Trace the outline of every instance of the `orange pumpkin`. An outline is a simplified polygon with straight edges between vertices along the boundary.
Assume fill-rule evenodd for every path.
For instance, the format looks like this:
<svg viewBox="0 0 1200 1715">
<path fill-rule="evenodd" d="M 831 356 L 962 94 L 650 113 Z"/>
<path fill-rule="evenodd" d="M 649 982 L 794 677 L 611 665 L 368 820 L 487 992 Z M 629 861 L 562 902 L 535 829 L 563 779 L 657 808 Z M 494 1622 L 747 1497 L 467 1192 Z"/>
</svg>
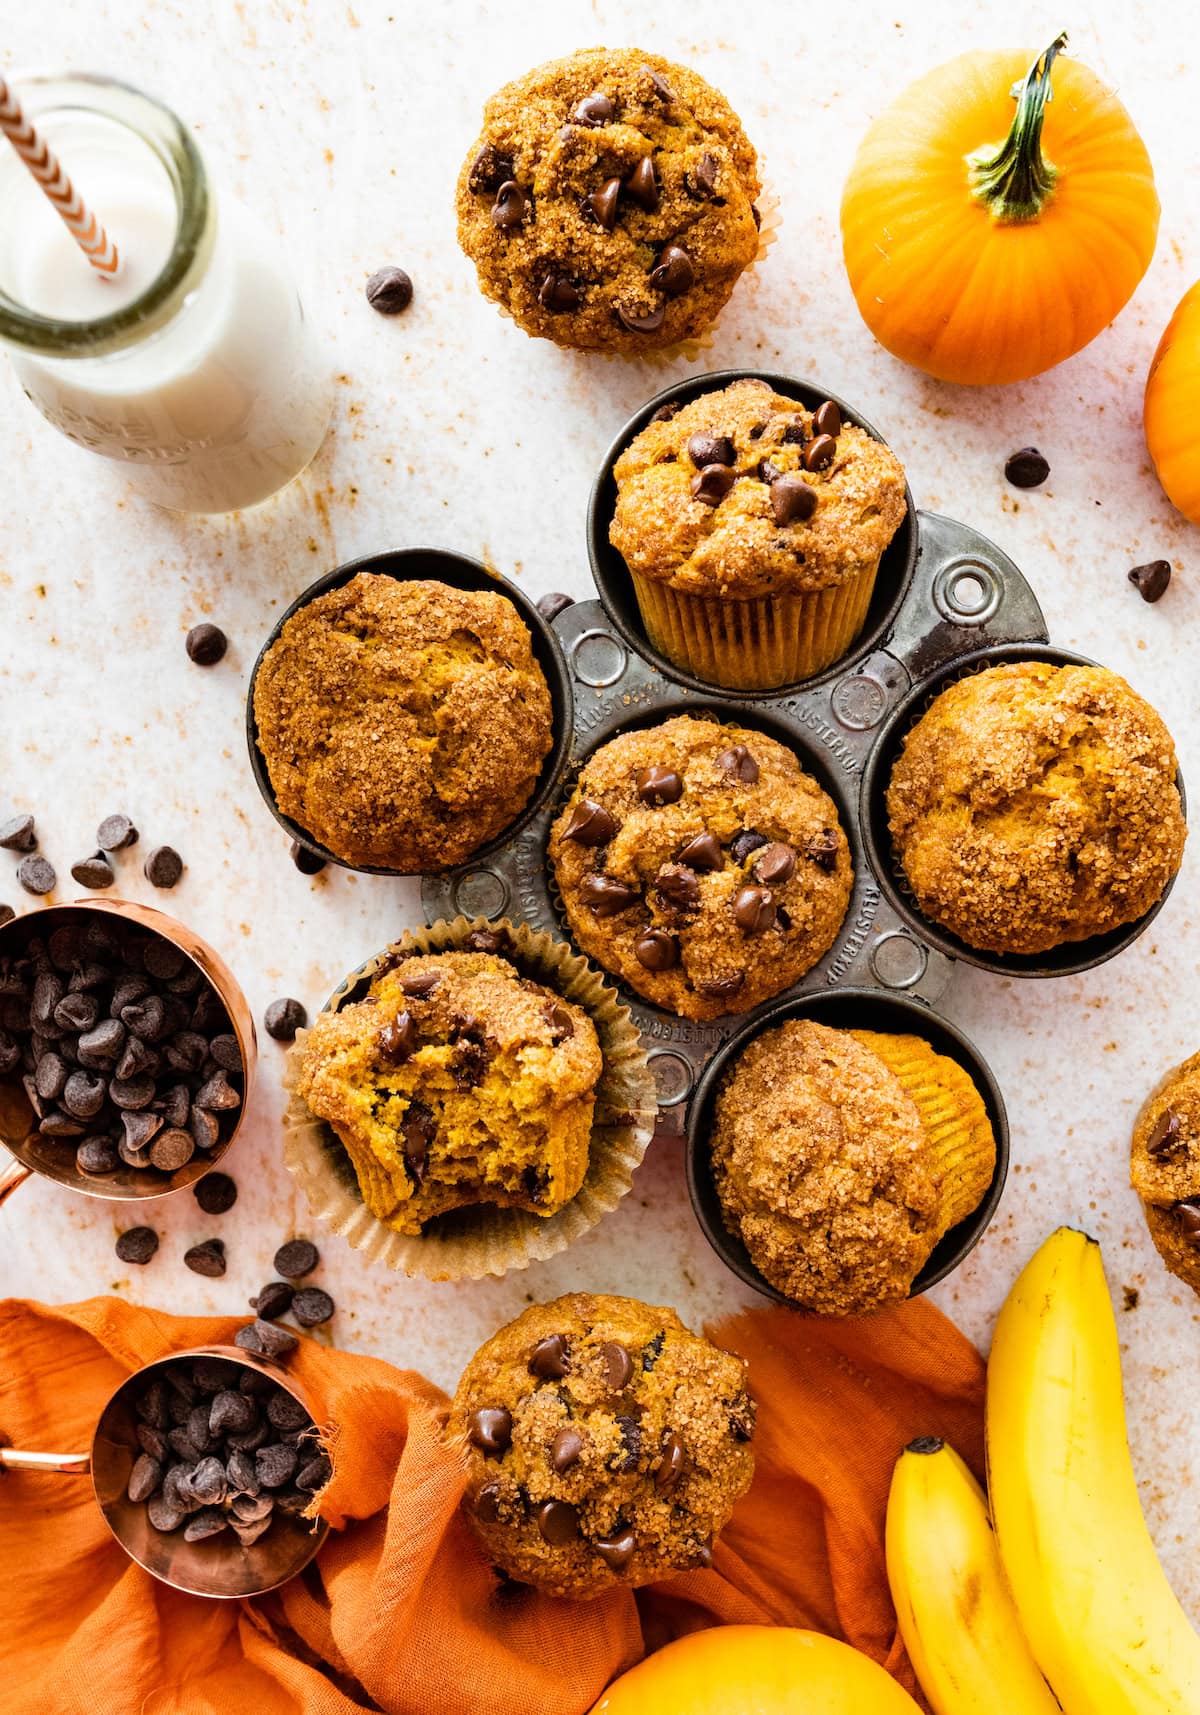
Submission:
<svg viewBox="0 0 1200 1715">
<path fill-rule="evenodd" d="M 1028 54 L 971 52 L 918 79 L 872 126 L 860 146 L 844 190 L 841 218 L 845 262 L 859 309 L 872 333 L 893 354 L 940 379 L 967 384 L 1007 383 L 1037 375 L 1080 350 L 1108 324 L 1128 300 L 1149 265 L 1158 229 L 1159 205 L 1147 150 L 1123 106 L 1093 73 L 1076 61 L 1057 59 L 1066 39 L 1062 35 L 1031 66 Z"/>
<path fill-rule="evenodd" d="M 1144 427 L 1147 445 L 1162 487 L 1173 504 L 1192 522 L 1200 524 L 1200 280 L 1184 296 L 1163 333 L 1149 371 L 1144 402 Z"/>
<path fill-rule="evenodd" d="M 692 1633 L 655 1652 L 611 1685 L 592 1710 L 592 1715 L 756 1715 L 919 1715 L 916 1703 L 883 1668 L 846 1644 L 814 1632 L 790 1628 L 746 1625 L 723 1627 Z"/>
</svg>

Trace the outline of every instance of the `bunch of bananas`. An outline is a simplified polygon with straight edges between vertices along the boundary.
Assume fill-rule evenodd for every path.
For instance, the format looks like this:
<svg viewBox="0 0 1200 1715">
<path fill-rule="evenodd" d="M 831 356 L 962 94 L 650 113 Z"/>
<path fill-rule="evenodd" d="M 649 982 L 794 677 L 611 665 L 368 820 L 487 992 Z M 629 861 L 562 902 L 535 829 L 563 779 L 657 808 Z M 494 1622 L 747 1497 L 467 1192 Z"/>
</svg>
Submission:
<svg viewBox="0 0 1200 1715">
<path fill-rule="evenodd" d="M 1127 1444 L 1117 1331 L 1098 1245 L 1085 1235 L 1064 1227 L 1050 1237 L 1019 1276 L 998 1319 L 988 1368 L 986 1433 L 990 1505 L 958 1454 L 935 1439 L 914 1442 L 898 1460 L 889 1500 L 886 1540 L 888 1574 L 905 1644 L 934 1715 L 1178 1715 L 1200 1715 L 1200 1640 L 1169 1587 L 1145 1524 Z"/>
</svg>

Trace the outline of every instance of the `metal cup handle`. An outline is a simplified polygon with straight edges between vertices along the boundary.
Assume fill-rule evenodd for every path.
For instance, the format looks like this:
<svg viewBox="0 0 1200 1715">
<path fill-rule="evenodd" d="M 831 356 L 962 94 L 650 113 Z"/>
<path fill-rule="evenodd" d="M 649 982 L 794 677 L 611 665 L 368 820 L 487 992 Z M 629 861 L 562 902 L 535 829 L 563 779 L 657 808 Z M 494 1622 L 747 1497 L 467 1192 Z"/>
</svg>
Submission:
<svg viewBox="0 0 1200 1715">
<path fill-rule="evenodd" d="M 32 1170 L 17 1159 L 6 1152 L 0 1152 L 0 1206 L 26 1180 L 31 1176 Z"/>
<path fill-rule="evenodd" d="M 0 1446 L 0 1477 L 6 1471 L 23 1471 L 74 1474 L 89 1474 L 91 1467 L 91 1453 L 60 1453 L 19 1450 L 8 1446 Z"/>
</svg>

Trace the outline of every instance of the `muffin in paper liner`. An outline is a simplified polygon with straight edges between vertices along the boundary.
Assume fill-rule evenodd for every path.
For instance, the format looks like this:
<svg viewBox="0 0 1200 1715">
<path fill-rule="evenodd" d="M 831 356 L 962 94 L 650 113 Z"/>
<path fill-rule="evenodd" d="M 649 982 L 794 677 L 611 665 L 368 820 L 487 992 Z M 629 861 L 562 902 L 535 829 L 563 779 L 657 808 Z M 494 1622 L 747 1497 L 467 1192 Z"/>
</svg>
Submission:
<svg viewBox="0 0 1200 1715">
<path fill-rule="evenodd" d="M 967 1072 L 955 1060 L 937 1052 L 919 1036 L 855 1030 L 851 1033 L 885 1063 L 917 1106 L 941 1179 L 935 1242 L 977 1208 L 991 1184 L 996 1164 L 996 1145 L 984 1101 Z"/>
<path fill-rule="evenodd" d="M 359 996 L 391 953 L 432 954 L 465 947 L 472 933 L 506 936 L 498 952 L 526 975 L 544 983 L 587 1012 L 597 1030 L 604 1068 L 597 1089 L 588 1169 L 581 1190 L 553 1216 L 545 1216 L 482 1204 L 437 1217 L 419 1236 L 401 1234 L 372 1215 L 364 1203 L 350 1156 L 331 1126 L 313 1115 L 296 1090 L 306 1032 L 300 1032 L 288 1055 L 284 1081 L 290 1096 L 283 1123 L 283 1162 L 305 1192 L 314 1216 L 370 1259 L 396 1271 L 433 1280 L 474 1279 L 508 1272 L 558 1254 L 613 1209 L 627 1193 L 653 1133 L 657 1114 L 656 1088 L 636 1026 L 614 992 L 583 958 L 549 935 L 511 921 L 461 917 L 408 932 L 347 976 L 327 1003 L 327 1011 Z"/>
</svg>

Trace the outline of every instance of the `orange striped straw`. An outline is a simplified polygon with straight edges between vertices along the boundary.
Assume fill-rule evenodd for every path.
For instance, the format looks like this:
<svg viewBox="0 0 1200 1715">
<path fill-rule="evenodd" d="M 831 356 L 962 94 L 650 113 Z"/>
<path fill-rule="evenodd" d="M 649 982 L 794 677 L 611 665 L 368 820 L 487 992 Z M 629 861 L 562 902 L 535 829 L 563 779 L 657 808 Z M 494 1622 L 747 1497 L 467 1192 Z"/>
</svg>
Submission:
<svg viewBox="0 0 1200 1715">
<path fill-rule="evenodd" d="M 95 216 L 83 202 L 55 155 L 24 114 L 16 96 L 0 75 L 0 128 L 40 186 L 89 262 L 102 278 L 112 278 L 117 271 L 119 259 L 117 248 Z"/>
</svg>

